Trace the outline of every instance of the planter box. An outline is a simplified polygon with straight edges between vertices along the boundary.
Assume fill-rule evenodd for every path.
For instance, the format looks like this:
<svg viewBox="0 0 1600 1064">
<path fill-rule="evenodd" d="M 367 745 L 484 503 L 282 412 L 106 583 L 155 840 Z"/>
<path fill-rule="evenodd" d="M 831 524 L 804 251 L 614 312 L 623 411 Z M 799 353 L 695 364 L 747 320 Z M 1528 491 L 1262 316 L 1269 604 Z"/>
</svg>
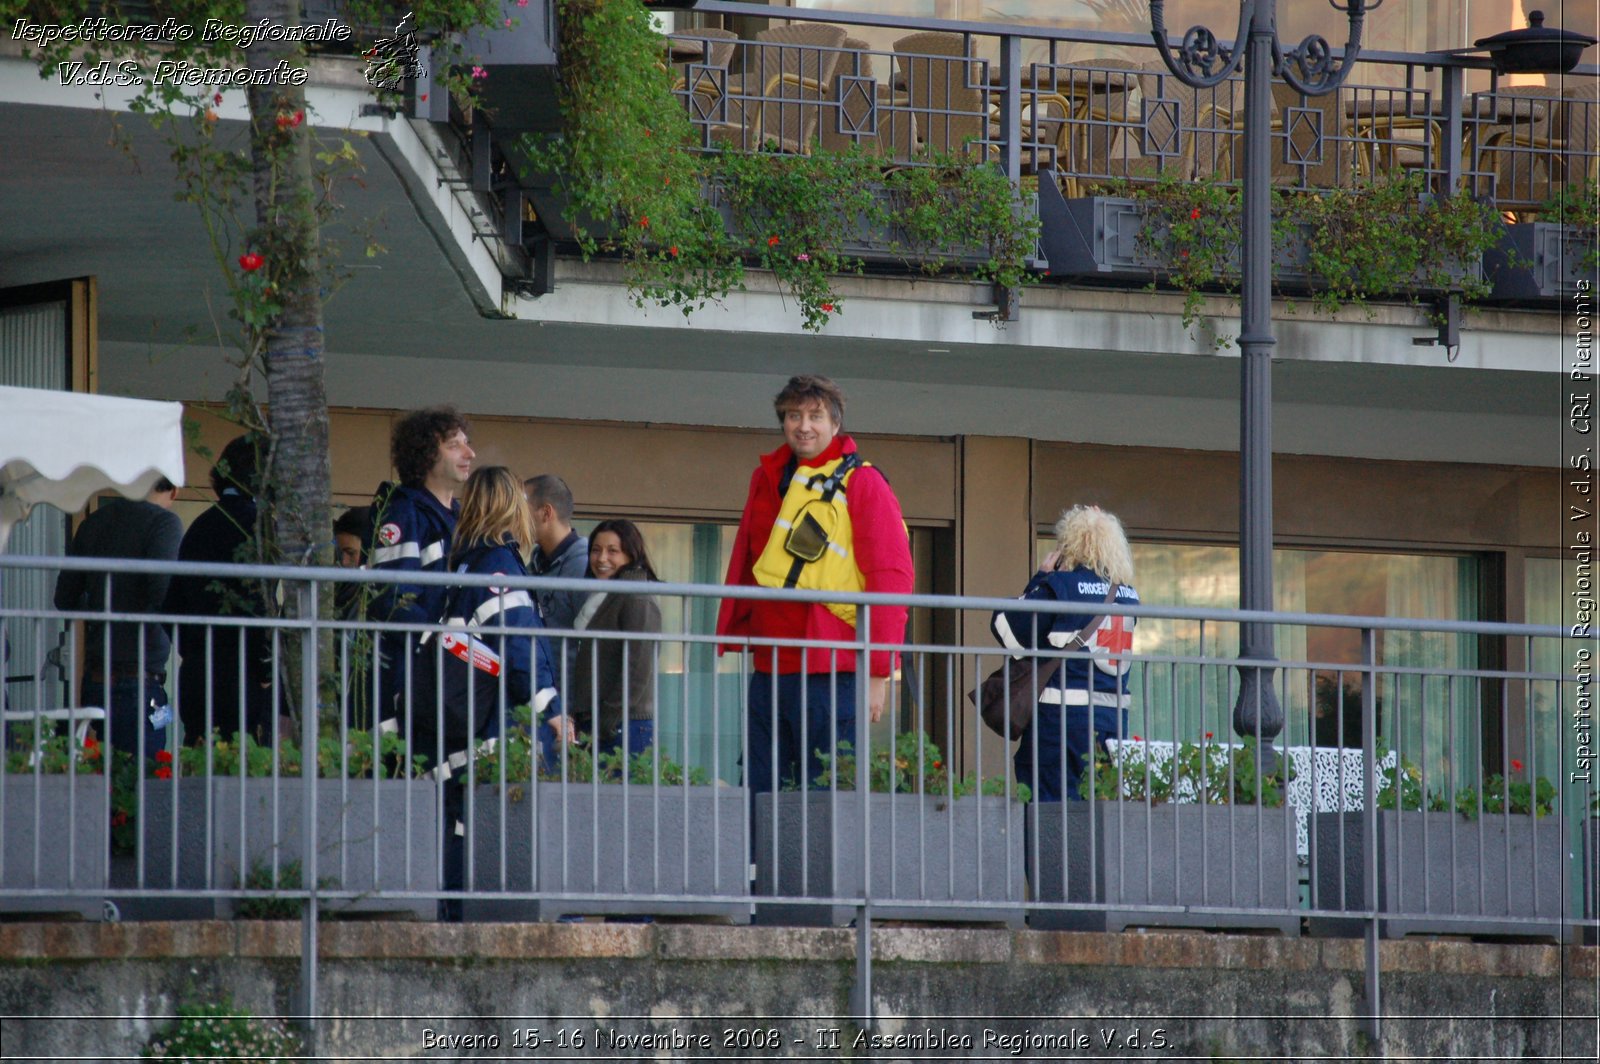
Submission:
<svg viewBox="0 0 1600 1064">
<path fill-rule="evenodd" d="M 1176 256 L 1160 233 L 1147 240 L 1144 235 L 1149 222 L 1146 204 L 1136 198 L 1104 196 L 1064 199 L 1052 181 L 1040 183 L 1039 209 L 1042 225 L 1041 242 L 1053 276 L 1140 283 L 1167 279 Z M 1273 278 L 1276 285 L 1304 292 L 1323 285 L 1323 277 L 1311 268 L 1310 251 L 1312 236 L 1309 226 L 1301 226 L 1299 237 L 1274 248 Z M 1450 277 L 1463 279 L 1480 276 L 1484 264 L 1476 260 L 1454 263 L 1448 271 Z M 1228 260 L 1227 279 L 1237 283 L 1242 252 L 1235 247 Z M 1410 290 L 1416 292 L 1445 292 L 1428 277 L 1417 276 Z"/>
<path fill-rule="evenodd" d="M 1294 815 L 1291 807 L 1261 808 L 1246 806 L 1070 801 L 1029 806 L 1029 861 L 1037 838 L 1039 864 L 1033 875 L 1035 901 L 1096 903 L 1105 909 L 1029 911 L 1031 927 L 1119 931 L 1130 926 L 1269 929 L 1292 937 L 1299 934 L 1299 916 L 1268 913 L 1189 911 L 1194 908 L 1297 909 L 1298 878 L 1294 847 Z M 1175 906 L 1180 910 L 1136 911 L 1127 906 Z"/>
<path fill-rule="evenodd" d="M 84 774 L 73 778 L 66 775 L 8 776 L 3 781 L 3 874 L 0 878 L 0 913 L 66 913 L 92 920 L 101 919 L 105 908 L 104 893 L 107 884 L 109 843 L 105 780 L 103 776 Z M 24 896 L 11 893 L 20 890 L 52 890 L 61 894 Z"/>
<path fill-rule="evenodd" d="M 1378 814 L 1378 910 L 1394 914 L 1380 920 L 1380 930 L 1391 939 L 1413 934 L 1495 935 L 1568 939 L 1571 929 L 1564 918 L 1565 828 L 1559 817 L 1504 816 L 1490 814 L 1472 821 L 1451 812 L 1403 812 L 1381 809 Z M 1313 910 L 1359 910 L 1369 907 L 1364 891 L 1362 811 L 1318 814 L 1313 820 Z M 1314 925 L 1318 931 L 1360 933 L 1361 920 L 1331 922 L 1319 917 Z M 1521 917 L 1533 922 L 1510 922 Z"/>
<path fill-rule="evenodd" d="M 871 898 L 876 918 L 1021 924 L 1024 884 L 1021 804 L 999 797 L 965 797 L 951 802 L 938 796 L 874 794 L 870 796 Z M 860 897 L 867 891 L 862 868 L 861 799 L 855 792 L 811 791 L 756 795 L 754 829 L 757 895 L 819 898 Z M 846 925 L 857 916 L 853 905 L 759 902 L 755 916 L 760 923 Z M 929 906 L 927 902 L 964 904 Z"/>
<path fill-rule="evenodd" d="M 1531 222 L 1508 225 L 1498 245 L 1485 252 L 1485 271 L 1492 286 L 1491 299 L 1521 302 L 1532 300 L 1558 301 L 1567 299 L 1578 293 L 1580 282 L 1587 280 L 1591 292 L 1597 283 L 1596 270 L 1592 265 L 1585 269 L 1581 260 L 1594 249 L 1595 236 L 1593 232 L 1553 223 Z"/>
<path fill-rule="evenodd" d="M 478 786 L 466 818 L 472 824 L 469 879 L 476 893 L 580 894 L 611 893 L 636 895 L 627 899 L 469 897 L 462 902 L 465 920 L 547 921 L 571 914 L 700 915 L 747 923 L 750 903 L 726 899 L 749 897 L 748 862 L 744 829 L 748 794 L 743 788 L 720 786 L 666 786 L 541 782 L 535 788 L 514 784 L 506 790 L 503 811 L 501 786 Z"/>
<path fill-rule="evenodd" d="M 172 896 L 129 899 L 123 910 L 132 918 L 180 919 L 231 918 L 235 913 L 237 898 L 196 896 L 192 892 L 237 890 L 253 868 L 271 869 L 275 853 L 280 875 L 288 862 L 304 863 L 306 855 L 300 779 L 273 779 L 248 779 L 191 777 L 172 782 L 146 781 L 139 822 L 144 864 L 143 883 L 137 881 L 137 866 L 129 859 L 118 860 L 117 886 L 168 893 Z M 320 908 L 332 914 L 387 914 L 426 920 L 435 918 L 440 884 L 439 817 L 435 784 L 420 780 L 318 780 L 317 785 L 317 878 L 325 889 L 357 895 L 319 899 Z M 369 896 L 382 891 L 427 892 L 427 898 Z"/>
</svg>

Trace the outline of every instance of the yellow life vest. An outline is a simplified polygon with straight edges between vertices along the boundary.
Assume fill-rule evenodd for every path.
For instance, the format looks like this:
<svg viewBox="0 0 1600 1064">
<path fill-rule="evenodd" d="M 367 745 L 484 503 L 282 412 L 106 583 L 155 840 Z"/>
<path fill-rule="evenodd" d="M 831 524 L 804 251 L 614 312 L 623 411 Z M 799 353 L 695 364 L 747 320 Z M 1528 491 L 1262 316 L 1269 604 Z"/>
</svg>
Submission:
<svg viewBox="0 0 1600 1064">
<path fill-rule="evenodd" d="M 854 452 L 816 467 L 800 467 L 795 471 L 764 549 L 752 569 L 757 583 L 764 587 L 855 592 L 865 591 L 865 580 L 855 561 L 846 488 L 856 469 L 867 466 Z M 855 605 L 827 603 L 825 608 L 853 627 L 855 623 Z"/>
</svg>

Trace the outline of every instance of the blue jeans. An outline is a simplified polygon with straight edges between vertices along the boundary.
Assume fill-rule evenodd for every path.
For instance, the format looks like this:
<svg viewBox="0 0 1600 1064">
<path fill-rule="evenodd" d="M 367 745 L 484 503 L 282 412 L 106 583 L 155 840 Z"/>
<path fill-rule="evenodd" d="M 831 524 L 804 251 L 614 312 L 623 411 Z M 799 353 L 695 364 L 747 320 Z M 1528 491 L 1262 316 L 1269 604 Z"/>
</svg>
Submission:
<svg viewBox="0 0 1600 1064">
<path fill-rule="evenodd" d="M 141 680 L 136 677 L 119 678 L 113 677 L 108 697 L 102 681 L 86 679 L 81 692 L 86 705 L 99 705 L 106 710 L 107 722 L 103 729 L 113 750 L 125 751 L 137 757 L 140 722 L 143 721 L 145 758 L 152 759 L 157 752 L 166 749 L 172 718 L 172 712 L 163 682 L 153 677 Z M 152 714 L 162 721 L 159 726 L 151 721 Z"/>
<path fill-rule="evenodd" d="M 819 753 L 833 755 L 836 743 L 856 743 L 856 678 L 854 672 L 837 672 L 831 685 L 829 673 L 754 674 L 750 682 L 747 719 L 748 745 L 745 781 L 752 794 L 792 786 L 812 789 L 825 770 Z M 800 777 L 802 753 L 805 757 L 804 777 Z M 774 709 L 774 686 L 777 702 Z"/>
<path fill-rule="evenodd" d="M 1034 721 L 1021 733 L 1019 746 L 1014 756 L 1016 779 L 1030 787 L 1035 801 L 1080 800 L 1079 785 L 1083 772 L 1092 764 L 1089 707 L 1040 704 L 1036 708 Z M 1127 711 L 1108 706 L 1095 706 L 1093 714 L 1093 744 L 1102 751 L 1108 739 L 1120 739 L 1127 730 Z M 1035 776 L 1035 734 L 1037 738 L 1037 780 Z M 1063 716 L 1065 720 L 1065 756 L 1063 760 Z"/>
</svg>

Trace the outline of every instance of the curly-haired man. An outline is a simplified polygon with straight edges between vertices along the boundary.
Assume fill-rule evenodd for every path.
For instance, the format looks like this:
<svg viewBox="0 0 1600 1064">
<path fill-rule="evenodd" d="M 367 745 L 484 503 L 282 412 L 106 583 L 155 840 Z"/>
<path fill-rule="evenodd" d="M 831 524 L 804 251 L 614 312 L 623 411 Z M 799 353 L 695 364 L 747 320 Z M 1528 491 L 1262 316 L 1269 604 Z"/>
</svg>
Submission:
<svg viewBox="0 0 1600 1064">
<path fill-rule="evenodd" d="M 444 572 L 458 513 L 455 494 L 469 476 L 475 454 L 468 442 L 467 421 L 452 407 L 433 407 L 410 413 L 395 425 L 390 454 L 400 483 L 384 483 L 377 491 L 371 511 L 375 537 L 370 556 L 374 569 L 407 572 Z M 374 619 L 429 625 L 439 620 L 448 588 L 402 583 L 380 585 L 368 615 Z M 387 716 L 394 694 L 405 689 L 404 662 L 396 635 L 390 634 L 382 656 L 384 681 L 379 703 L 381 716 Z M 412 648 L 417 642 L 415 636 L 407 636 L 401 645 Z"/>
</svg>

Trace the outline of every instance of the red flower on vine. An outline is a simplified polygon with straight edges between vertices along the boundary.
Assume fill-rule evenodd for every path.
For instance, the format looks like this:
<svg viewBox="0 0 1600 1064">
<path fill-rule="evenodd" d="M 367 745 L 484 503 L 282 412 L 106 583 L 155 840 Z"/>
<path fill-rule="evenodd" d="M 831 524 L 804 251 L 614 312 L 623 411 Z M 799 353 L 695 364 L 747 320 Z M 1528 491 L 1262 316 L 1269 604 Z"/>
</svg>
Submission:
<svg viewBox="0 0 1600 1064">
<path fill-rule="evenodd" d="M 264 266 L 264 259 L 261 255 L 251 252 L 240 256 L 239 263 L 240 268 L 246 272 L 253 272 Z"/>
<path fill-rule="evenodd" d="M 213 103 L 219 105 L 223 102 L 223 96 L 220 92 L 213 94 Z"/>
<path fill-rule="evenodd" d="M 777 236 L 772 236 L 768 238 L 767 244 L 770 247 L 776 246 L 780 242 L 780 238 Z"/>
<path fill-rule="evenodd" d="M 1523 763 L 1517 759 L 1512 759 L 1510 763 L 1513 771 L 1518 772 L 1523 771 Z"/>
<path fill-rule="evenodd" d="M 836 306 L 830 302 L 824 302 L 819 305 L 821 310 L 826 313 L 832 313 Z"/>
<path fill-rule="evenodd" d="M 670 256 L 676 258 L 679 254 L 679 249 L 676 245 L 669 247 L 668 252 Z"/>
<path fill-rule="evenodd" d="M 290 126 L 298 127 L 304 122 L 305 114 L 303 110 L 297 110 L 292 116 L 290 122 Z"/>
<path fill-rule="evenodd" d="M 1209 740 L 1213 739 L 1213 732 L 1209 731 L 1205 733 L 1205 739 Z"/>
<path fill-rule="evenodd" d="M 1190 217 L 1191 220 L 1198 220 L 1201 216 L 1201 210 L 1197 207 L 1191 210 Z"/>
</svg>

